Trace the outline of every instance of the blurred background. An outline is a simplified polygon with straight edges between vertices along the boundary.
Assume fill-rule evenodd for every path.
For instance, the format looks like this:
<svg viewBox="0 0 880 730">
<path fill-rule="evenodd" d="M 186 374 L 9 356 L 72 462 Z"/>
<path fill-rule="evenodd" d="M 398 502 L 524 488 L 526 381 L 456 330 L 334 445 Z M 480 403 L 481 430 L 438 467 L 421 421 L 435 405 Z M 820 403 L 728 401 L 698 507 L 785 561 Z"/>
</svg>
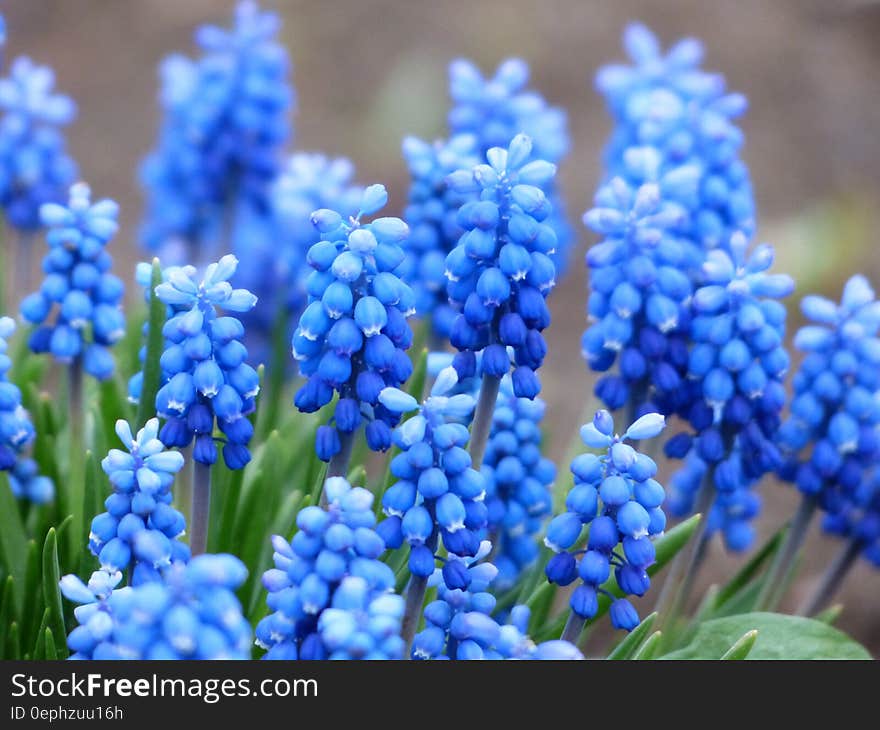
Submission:
<svg viewBox="0 0 880 730">
<path fill-rule="evenodd" d="M 759 237 L 778 246 L 777 269 L 794 275 L 799 286 L 791 304 L 791 332 L 799 325 L 797 302 L 805 293 L 820 292 L 838 299 L 843 281 L 858 270 L 880 285 L 880 257 L 876 256 L 880 170 L 880 75 L 880 3 L 875 0 L 667 0 L 663 3 L 631 0 L 291 0 L 263 0 L 262 5 L 282 13 L 282 39 L 292 55 L 298 102 L 294 148 L 351 157 L 361 183 L 382 182 L 389 188 L 392 208 L 403 209 L 408 181 L 399 146 L 405 133 L 430 138 L 446 135 L 446 64 L 457 55 L 471 58 L 488 72 L 507 56 L 521 56 L 532 65 L 532 85 L 552 103 L 568 110 L 573 149 L 560 174 L 572 216 L 588 208 L 600 175 L 600 152 L 610 126 L 601 101 L 592 90 L 592 76 L 602 63 L 623 58 L 619 37 L 628 20 L 648 22 L 666 45 L 680 36 L 695 35 L 707 44 L 706 68 L 726 73 L 730 88 L 747 94 L 751 107 L 742 124 L 748 138 L 743 156 L 751 168 L 759 214 Z M 201 22 L 228 23 L 234 0 L 2 0 L 0 8 L 8 23 L 8 56 L 26 54 L 55 68 L 58 88 L 76 99 L 80 116 L 69 129 L 69 147 L 96 196 L 110 196 L 121 203 L 123 230 L 115 243 L 116 272 L 129 279 L 139 255 L 135 235 L 143 201 L 136 180 L 137 165 L 152 144 L 158 122 L 156 65 L 170 52 L 193 53 L 192 32 Z M 560 464 L 591 400 L 593 379 L 579 355 L 586 291 L 583 253 L 594 240 L 578 223 L 579 241 L 569 272 L 550 299 L 555 319 L 548 333 L 550 355 L 542 375 L 551 453 Z M 850 574 L 840 598 L 847 606 L 838 624 L 880 655 L 880 573 L 863 563 Z M 800 577 L 789 596 L 787 607 L 793 609 L 839 547 L 814 525 Z M 762 538 L 776 530 L 792 512 L 797 500 L 792 488 L 766 481 L 763 487 L 765 507 L 759 523 Z M 701 581 L 703 586 L 730 575 L 743 558 L 725 555 L 716 543 Z"/>
</svg>

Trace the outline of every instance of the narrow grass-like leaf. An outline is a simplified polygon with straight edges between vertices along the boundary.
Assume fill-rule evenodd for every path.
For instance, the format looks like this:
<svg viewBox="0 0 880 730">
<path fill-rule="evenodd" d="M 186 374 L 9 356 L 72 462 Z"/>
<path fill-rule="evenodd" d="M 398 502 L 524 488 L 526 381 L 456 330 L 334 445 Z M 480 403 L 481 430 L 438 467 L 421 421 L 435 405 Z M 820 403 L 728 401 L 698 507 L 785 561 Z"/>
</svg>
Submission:
<svg viewBox="0 0 880 730">
<path fill-rule="evenodd" d="M 45 630 L 44 639 L 44 646 L 45 658 L 48 660 L 55 660 L 63 658 L 65 656 L 60 656 L 58 652 L 52 629 L 48 626 Z"/>
<path fill-rule="evenodd" d="M 657 618 L 657 613 L 655 612 L 643 619 L 639 625 L 625 636 L 623 640 L 611 651 L 607 657 L 608 660 L 627 660 L 637 653 L 642 643 L 650 632 Z"/>
<path fill-rule="evenodd" d="M 750 630 L 739 639 L 719 658 L 722 660 L 744 660 L 751 651 L 754 646 L 758 636 L 758 630 Z"/>
<path fill-rule="evenodd" d="M 28 543 L 24 588 L 24 599 L 22 611 L 19 615 L 19 622 L 26 644 L 32 645 L 36 638 L 37 624 L 44 608 L 42 585 L 42 545 L 38 545 L 35 539 L 31 539 Z"/>
<path fill-rule="evenodd" d="M 37 634 L 36 641 L 32 650 L 31 655 L 34 660 L 41 660 L 45 659 L 45 634 L 48 624 L 50 613 L 48 608 L 43 611 L 40 627 Z"/>
<path fill-rule="evenodd" d="M 0 593 L 0 659 L 7 658 L 5 654 L 8 632 L 8 628 L 16 616 L 14 592 L 14 576 L 8 575 L 4 581 L 2 593 Z"/>
<path fill-rule="evenodd" d="M 661 631 L 657 631 L 652 634 L 642 645 L 632 657 L 633 660 L 651 660 L 655 658 L 661 646 L 663 636 Z"/>
<path fill-rule="evenodd" d="M 835 604 L 824 610 L 812 617 L 815 620 L 826 624 L 830 626 L 833 625 L 840 616 L 844 608 L 843 604 Z"/>
<path fill-rule="evenodd" d="M 14 620 L 9 627 L 4 655 L 5 658 L 14 660 L 17 659 L 22 659 L 21 647 L 20 624 Z"/>
<path fill-rule="evenodd" d="M 150 299 L 146 341 L 146 356 L 143 368 L 143 382 L 137 412 L 137 428 L 142 428 L 146 421 L 155 415 L 155 398 L 160 386 L 161 375 L 160 360 L 164 343 L 162 333 L 166 312 L 166 306 L 157 296 L 155 290 L 162 281 L 162 273 L 159 258 L 154 258 L 152 262 L 150 289 Z"/>
<path fill-rule="evenodd" d="M 0 560 L 7 575 L 12 575 L 16 580 L 16 586 L 24 586 L 24 572 L 26 567 L 27 545 L 27 539 L 18 506 L 10 488 L 7 472 L 0 472 Z M 23 596 L 16 591 L 16 606 L 19 611 L 23 604 Z"/>
<path fill-rule="evenodd" d="M 753 580 L 773 556 L 781 544 L 787 528 L 783 527 L 774 534 L 746 563 L 736 574 L 733 578 L 720 589 L 714 602 L 715 608 L 719 608 L 741 591 L 741 589 Z"/>
<path fill-rule="evenodd" d="M 60 577 L 60 570 L 57 551 L 57 543 L 55 530 L 50 528 L 45 541 L 42 556 L 42 584 L 43 596 L 46 609 L 49 613 L 48 624 L 54 634 L 59 637 L 66 636 L 62 599 L 59 585 Z"/>
</svg>

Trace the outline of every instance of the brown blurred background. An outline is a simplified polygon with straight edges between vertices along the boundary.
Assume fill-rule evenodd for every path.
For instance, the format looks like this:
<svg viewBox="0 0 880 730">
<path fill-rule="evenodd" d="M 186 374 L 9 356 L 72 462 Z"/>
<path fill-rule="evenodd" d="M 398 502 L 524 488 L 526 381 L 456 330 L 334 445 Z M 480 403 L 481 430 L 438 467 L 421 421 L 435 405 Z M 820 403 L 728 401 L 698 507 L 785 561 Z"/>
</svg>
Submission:
<svg viewBox="0 0 880 730">
<path fill-rule="evenodd" d="M 726 73 L 730 87 L 746 93 L 752 106 L 742 125 L 747 133 L 746 160 L 751 166 L 759 212 L 759 235 L 779 246 L 778 267 L 798 279 L 796 299 L 813 290 L 838 297 L 843 280 L 860 270 L 880 285 L 880 263 L 873 253 L 880 179 L 880 74 L 880 3 L 875 0 L 667 0 L 663 3 L 631 0 L 269 0 L 262 4 L 284 14 L 283 40 L 292 55 L 298 99 L 294 147 L 348 156 L 356 163 L 361 182 L 385 182 L 399 211 L 405 199 L 407 180 L 399 152 L 400 138 L 409 133 L 429 138 L 445 135 L 447 62 L 458 55 L 470 57 L 488 71 L 506 56 L 519 55 L 532 65 L 533 83 L 552 103 L 568 109 L 574 150 L 561 171 L 570 210 L 577 215 L 587 207 L 600 174 L 599 154 L 610 127 L 601 101 L 592 90 L 592 76 L 600 63 L 621 59 L 620 33 L 628 20 L 646 21 L 666 43 L 686 34 L 701 37 L 707 46 L 706 67 Z M 202 22 L 228 23 L 234 0 L 4 0 L 0 4 L 8 26 L 8 56 L 26 54 L 55 68 L 59 88 L 77 100 L 80 116 L 69 132 L 71 149 L 96 195 L 113 197 L 123 205 L 123 230 L 116 253 L 119 273 L 129 272 L 138 257 L 134 234 L 142 204 L 135 177 L 136 166 L 150 146 L 157 126 L 157 62 L 169 52 L 193 53 L 192 30 Z M 553 295 L 554 322 L 549 332 L 551 353 L 543 375 L 553 456 L 561 460 L 592 390 L 592 379 L 579 355 L 579 337 L 584 325 L 585 279 L 581 254 L 594 239 L 579 227 L 579 246 L 568 275 Z M 847 606 L 839 625 L 880 654 L 880 572 L 861 564 L 850 576 L 841 597 Z M 801 577 L 786 606 L 794 607 L 839 546 L 814 527 Z M 760 521 L 762 536 L 772 532 L 791 512 L 797 499 L 790 488 L 768 483 L 763 486 L 766 507 Z M 742 559 L 725 556 L 716 544 L 703 583 L 729 576 Z M 798 324 L 795 300 L 792 304 L 792 331 Z"/>
</svg>

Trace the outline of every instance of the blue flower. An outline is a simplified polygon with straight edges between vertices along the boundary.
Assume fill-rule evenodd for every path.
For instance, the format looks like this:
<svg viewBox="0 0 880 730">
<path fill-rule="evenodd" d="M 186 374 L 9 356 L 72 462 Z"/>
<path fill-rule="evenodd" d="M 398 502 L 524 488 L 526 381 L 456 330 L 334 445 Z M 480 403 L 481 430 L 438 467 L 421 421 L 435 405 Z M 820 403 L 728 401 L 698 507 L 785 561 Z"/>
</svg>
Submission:
<svg viewBox="0 0 880 730">
<path fill-rule="evenodd" d="M 393 592 L 395 580 L 390 567 L 377 559 L 386 550 L 385 542 L 374 529 L 376 519 L 372 509 L 373 495 L 362 487 L 353 487 L 342 477 L 330 477 L 325 484 L 328 507 L 309 506 L 299 511 L 296 522 L 297 530 L 290 542 L 279 536 L 272 537 L 275 567 L 263 573 L 263 585 L 268 590 L 267 604 L 272 612 L 260 621 L 256 630 L 257 644 L 268 650 L 265 659 L 400 659 L 403 649 L 400 627 L 403 610 L 403 599 Z"/>
<path fill-rule="evenodd" d="M 105 500 L 106 511 L 93 518 L 89 538 L 89 550 L 99 558 L 102 569 L 109 572 L 127 571 L 130 585 L 162 580 L 160 571 L 172 562 L 188 562 L 190 549 L 179 540 L 185 530 L 185 518 L 172 504 L 171 487 L 176 473 L 182 469 L 185 460 L 179 452 L 168 451 L 158 437 L 159 421 L 153 418 L 134 437 L 128 423 L 121 419 L 116 422 L 116 431 L 126 450 L 112 449 L 101 464 L 115 492 Z"/>
<path fill-rule="evenodd" d="M 449 304 L 446 292 L 445 261 L 448 254 L 457 244 L 464 230 L 458 221 L 458 210 L 465 203 L 478 198 L 476 191 L 458 192 L 449 186 L 446 179 L 448 175 L 460 169 L 471 168 L 478 163 L 477 139 L 471 134 L 459 134 L 448 140 L 439 140 L 431 144 L 413 137 L 407 137 L 403 143 L 403 154 L 409 169 L 411 180 L 408 203 L 403 217 L 411 230 L 407 245 L 407 256 L 401 267 L 401 277 L 413 287 L 416 299 L 415 305 L 418 317 L 430 317 L 433 330 L 438 338 L 445 339 L 449 337 L 456 312 Z"/>
<path fill-rule="evenodd" d="M 857 485 L 853 485 L 841 495 L 835 511 L 826 513 L 822 523 L 823 529 L 828 533 L 845 539 L 854 545 L 858 552 L 876 568 L 880 568 L 880 473 L 876 469 Z"/>
<path fill-rule="evenodd" d="M 561 163 L 569 151 L 570 145 L 566 113 L 561 108 L 549 106 L 541 95 L 527 87 L 529 79 L 529 67 L 522 59 L 510 58 L 500 64 L 493 77 L 486 78 L 473 63 L 464 59 L 455 60 L 449 67 L 449 85 L 453 106 L 448 115 L 448 124 L 453 136 L 468 134 L 476 136 L 479 156 L 485 155 L 492 147 L 507 148 L 517 134 L 524 133 L 533 140 L 532 160 L 545 160 L 556 164 Z M 574 239 L 571 229 L 565 215 L 562 196 L 551 180 L 546 191 L 551 200 L 551 209 L 547 221 L 557 235 L 556 250 L 550 254 L 560 271 L 564 271 Z"/>
<path fill-rule="evenodd" d="M 233 289 L 229 282 L 239 262 L 233 255 L 227 255 L 208 267 L 202 280 L 198 280 L 192 267 L 171 267 L 166 272 L 166 280 L 156 288 L 157 297 L 174 312 L 164 325 L 165 348 L 160 361 L 163 384 L 156 396 L 156 413 L 166 420 L 158 437 L 169 447 L 185 447 L 195 438 L 193 458 L 203 464 L 214 464 L 217 458 L 214 430 L 215 423 L 224 436 L 223 457 L 228 468 L 241 469 L 250 459 L 248 444 L 253 434 L 253 427 L 248 417 L 254 410 L 260 382 L 257 373 L 246 361 L 248 353 L 242 341 L 244 329 L 239 319 L 229 315 L 219 316 L 218 308 L 234 313 L 247 312 L 256 305 L 256 297 L 244 288 Z"/>
<path fill-rule="evenodd" d="M 187 564 L 175 563 L 163 570 L 161 581 L 114 589 L 121 579 L 120 572 L 95 571 L 87 586 L 74 575 L 65 576 L 60 583 L 62 592 L 70 600 L 80 604 L 74 611 L 79 625 L 68 635 L 68 645 L 73 653 L 70 659 L 201 660 L 228 659 L 250 659 L 253 634 L 235 593 L 247 577 L 247 570 L 241 561 L 229 554 L 199 555 Z"/>
<path fill-rule="evenodd" d="M 816 295 L 806 296 L 801 303 L 802 312 L 814 323 L 802 327 L 795 335 L 794 346 L 806 354 L 792 381 L 793 393 L 789 416 L 780 429 L 778 442 L 787 460 L 780 473 L 806 496 L 815 498 L 826 511 L 836 513 L 852 501 L 852 496 L 868 481 L 867 474 L 876 465 L 880 450 L 878 427 L 880 423 L 880 401 L 877 394 L 880 389 L 880 339 L 877 335 L 880 327 L 880 306 L 868 281 L 862 276 L 854 276 L 846 283 L 840 304 Z"/>
<path fill-rule="evenodd" d="M 541 454 L 541 426 L 546 406 L 540 398 L 532 400 L 514 397 L 510 378 L 504 378 L 494 412 L 490 436 L 481 467 L 486 483 L 486 503 L 488 515 L 488 532 L 496 548 L 493 561 L 500 573 L 494 584 L 499 591 L 513 587 L 521 575 L 538 557 L 537 535 L 541 532 L 552 507 L 550 488 L 556 476 L 555 464 Z"/>
<path fill-rule="evenodd" d="M 144 162 L 140 177 L 147 194 L 147 212 L 140 237 L 149 249 L 161 251 L 163 260 L 174 265 L 190 259 L 199 263 L 210 257 L 229 231 L 224 229 L 228 218 L 243 208 L 267 211 L 270 186 L 281 166 L 283 148 L 290 135 L 289 113 L 293 104 L 293 92 L 288 82 L 289 62 L 286 51 L 275 39 L 280 23 L 277 14 L 261 12 L 255 1 L 243 0 L 236 7 L 233 27 L 228 30 L 213 26 L 203 26 L 196 32 L 196 42 L 204 54 L 195 62 L 177 54 L 166 59 L 161 67 L 163 120 L 157 145 Z"/>
<path fill-rule="evenodd" d="M 105 380 L 114 373 L 114 361 L 109 348 L 124 335 L 125 323 L 121 305 L 124 289 L 122 281 L 110 272 L 112 260 L 105 247 L 118 229 L 118 205 L 108 198 L 91 204 L 89 187 L 81 182 L 71 186 L 68 206 L 48 202 L 40 208 L 41 221 L 50 229 L 47 235 L 49 250 L 43 260 L 44 279 L 39 290 L 26 297 L 21 304 L 22 318 L 38 326 L 30 335 L 29 346 L 36 353 L 51 353 L 56 360 L 66 363 L 81 360 L 84 370 L 99 380 Z"/>
<path fill-rule="evenodd" d="M 419 408 L 419 412 L 400 425 L 394 432 L 394 443 L 402 452 L 392 459 L 390 470 L 397 480 L 382 495 L 382 505 L 386 518 L 377 528 L 390 549 L 397 549 L 405 542 L 410 546 L 409 567 L 412 575 L 423 578 L 433 575 L 441 539 L 448 556 L 468 557 L 476 554 L 480 545 L 480 536 L 487 524 L 488 513 L 485 502 L 486 481 L 483 475 L 472 467 L 471 457 L 466 449 L 469 438 L 468 428 L 461 422 L 470 417 L 477 402 L 470 394 L 447 395 L 459 381 L 453 367 L 446 367 L 439 375 L 429 396 Z M 379 400 L 394 412 L 402 413 L 417 408 L 416 401 L 400 391 L 388 388 L 381 393 Z M 468 575 L 460 573 L 460 564 L 448 560 L 443 570 L 444 578 L 453 586 L 466 587 Z"/>
<path fill-rule="evenodd" d="M 583 619 L 592 619 L 598 611 L 598 597 L 613 571 L 618 585 L 625 595 L 644 596 L 651 584 L 646 569 L 655 562 L 655 549 L 651 538 L 663 532 L 666 521 L 662 506 L 666 494 L 663 486 L 655 478 L 657 467 L 651 458 L 636 451 L 625 441 L 653 438 L 661 432 L 665 424 L 663 416 L 655 413 L 643 415 L 621 436 L 616 435 L 610 413 L 600 410 L 592 422 L 582 427 L 581 438 L 586 446 L 604 451 L 601 456 L 585 452 L 570 463 L 575 485 L 567 495 L 565 512 L 553 518 L 547 527 L 544 543 L 555 553 L 546 564 L 545 572 L 550 582 L 565 586 L 577 581 L 578 585 L 571 594 L 570 605 L 573 614 Z M 626 598 L 613 600 L 610 613 L 612 623 L 616 628 L 631 630 L 640 622 L 635 609 Z M 584 526 L 589 526 L 589 535 L 585 549 L 580 546 Z"/>
<path fill-rule="evenodd" d="M 67 152 L 65 138 L 61 131 L 76 116 L 76 108 L 70 97 L 53 92 L 54 74 L 50 67 L 36 65 L 28 57 L 18 57 L 11 65 L 9 76 L 0 80 L 0 189 L 0 202 L 10 226 L 25 232 L 33 232 L 41 227 L 40 207 L 45 203 L 60 203 L 77 174 L 77 165 Z"/>
<path fill-rule="evenodd" d="M 371 450 L 383 451 L 391 445 L 391 430 L 400 418 L 379 403 L 379 393 L 386 387 L 397 387 L 412 373 L 412 364 L 406 352 L 414 336 L 406 318 L 414 313 L 414 291 L 396 275 L 405 255 L 402 246 L 408 235 L 408 227 L 400 218 L 376 218 L 366 224 L 360 219 L 381 209 L 387 203 L 387 193 L 382 185 L 371 185 L 364 191 L 356 217 L 343 218 L 341 212 L 325 209 L 315 211 L 311 217 L 322 238 L 308 251 L 308 261 L 313 270 L 306 283 L 310 302 L 301 315 L 292 340 L 293 354 L 306 381 L 296 393 L 295 404 L 301 412 L 315 412 L 330 402 L 335 392 L 339 394 L 332 425 L 320 426 L 315 440 L 318 457 L 326 462 L 342 450 L 342 439 L 350 439 L 365 421 L 366 441 Z"/>
<path fill-rule="evenodd" d="M 51 480 L 38 474 L 37 464 L 26 454 L 36 435 L 29 415 L 22 405 L 21 393 L 17 385 L 9 380 L 8 373 L 12 363 L 8 353 L 8 339 L 15 331 L 15 322 L 10 317 L 0 317 L 0 470 L 8 472 L 11 488 L 15 497 L 39 504 L 51 501 L 54 495 L 54 487 Z"/>
<path fill-rule="evenodd" d="M 472 369 L 476 353 L 482 353 L 481 368 L 483 375 L 500 378 L 511 370 L 511 350 L 513 391 L 519 397 L 535 398 L 541 388 L 536 372 L 547 352 L 541 332 L 551 321 L 545 298 L 555 284 L 555 266 L 549 255 L 556 247 L 556 233 L 545 222 L 551 209 L 546 190 L 556 171 L 555 165 L 539 159 L 532 161 L 532 141 L 524 135 L 517 135 L 506 149 L 494 148 L 487 153 L 488 163 L 454 173 L 448 179 L 453 191 L 479 191 L 481 199 L 464 204 L 459 210 L 458 221 L 466 231 L 446 259 L 447 290 L 451 304 L 460 310 L 451 330 L 451 342 L 470 362 L 464 369 Z"/>
</svg>

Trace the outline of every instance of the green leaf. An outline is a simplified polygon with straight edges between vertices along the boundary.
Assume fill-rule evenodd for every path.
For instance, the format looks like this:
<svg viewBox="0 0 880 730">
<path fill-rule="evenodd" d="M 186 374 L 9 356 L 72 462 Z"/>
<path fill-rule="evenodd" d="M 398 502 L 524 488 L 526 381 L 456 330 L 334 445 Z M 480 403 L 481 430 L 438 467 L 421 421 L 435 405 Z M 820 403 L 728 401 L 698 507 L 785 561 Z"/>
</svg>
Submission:
<svg viewBox="0 0 880 730">
<path fill-rule="evenodd" d="M 722 607 L 735 596 L 758 575 L 764 566 L 773 556 L 780 546 L 788 528 L 784 527 L 779 530 L 758 550 L 725 586 L 719 590 L 714 602 L 714 609 Z"/>
<path fill-rule="evenodd" d="M 747 632 L 728 649 L 720 658 L 722 660 L 745 660 L 754 646 L 758 636 L 758 630 L 752 630 Z"/>
<path fill-rule="evenodd" d="M 655 658 L 662 644 L 663 635 L 661 631 L 656 631 L 647 639 L 633 656 L 632 660 L 651 660 Z"/>
<path fill-rule="evenodd" d="M 60 570 L 57 549 L 57 540 L 55 531 L 52 527 L 47 534 L 42 553 L 42 564 L 43 570 L 42 583 L 44 603 L 49 614 L 47 625 L 57 637 L 62 637 L 66 636 L 62 599 L 59 585 L 60 577 Z"/>
<path fill-rule="evenodd" d="M 33 660 L 40 660 L 45 659 L 45 634 L 48 624 L 50 612 L 48 608 L 42 613 L 42 619 L 34 647 L 32 653 Z"/>
<path fill-rule="evenodd" d="M 2 594 L 0 594 L 0 658 L 10 658 L 5 656 L 5 650 L 8 633 L 8 628 L 16 615 L 14 601 L 14 578 L 10 575 L 6 577 L 3 586 Z"/>
<path fill-rule="evenodd" d="M 842 613 L 843 609 L 843 604 L 835 604 L 824 610 L 812 617 L 813 619 L 829 625 L 833 625 Z"/>
<path fill-rule="evenodd" d="M 159 258 L 153 258 L 150 287 L 150 299 L 147 336 L 146 341 L 146 355 L 143 370 L 143 380 L 137 413 L 137 429 L 142 428 L 146 421 L 155 415 L 155 398 L 160 385 L 161 376 L 160 361 L 164 343 L 162 333 L 166 312 L 166 307 L 156 294 L 155 289 L 162 281 L 162 273 Z"/>
<path fill-rule="evenodd" d="M 22 659 L 21 646 L 20 625 L 15 621 L 10 624 L 6 642 L 4 657 L 8 659 Z"/>
<path fill-rule="evenodd" d="M 657 618 L 656 612 L 649 615 L 618 644 L 607 657 L 608 660 L 627 660 L 637 653 L 642 643 L 650 632 Z"/>
<path fill-rule="evenodd" d="M 24 586 L 24 573 L 26 566 L 27 540 L 18 505 L 11 490 L 6 472 L 0 472 L 0 562 L 3 566 L 7 575 L 12 575 L 16 581 L 16 586 Z M 23 597 L 17 589 L 16 594 L 16 606 L 19 611 L 23 604 Z"/>
<path fill-rule="evenodd" d="M 63 658 L 65 656 L 60 656 L 57 650 L 52 629 L 48 627 L 45 630 L 44 642 L 45 658 L 49 660 L 55 660 Z"/>
<path fill-rule="evenodd" d="M 773 659 L 796 660 L 819 659 L 871 659 L 867 650 L 842 632 L 817 620 L 772 613 L 756 612 L 711 620 L 700 625 L 692 641 L 686 647 L 661 657 L 665 659 L 716 659 L 722 656 L 749 631 L 758 631 L 748 659 Z"/>
<path fill-rule="evenodd" d="M 32 539 L 28 543 L 28 552 L 26 566 L 24 589 L 24 602 L 22 611 L 19 615 L 21 632 L 26 644 L 31 644 L 35 641 L 38 622 L 44 608 L 42 586 L 42 546 L 37 544 L 36 540 Z"/>
</svg>

